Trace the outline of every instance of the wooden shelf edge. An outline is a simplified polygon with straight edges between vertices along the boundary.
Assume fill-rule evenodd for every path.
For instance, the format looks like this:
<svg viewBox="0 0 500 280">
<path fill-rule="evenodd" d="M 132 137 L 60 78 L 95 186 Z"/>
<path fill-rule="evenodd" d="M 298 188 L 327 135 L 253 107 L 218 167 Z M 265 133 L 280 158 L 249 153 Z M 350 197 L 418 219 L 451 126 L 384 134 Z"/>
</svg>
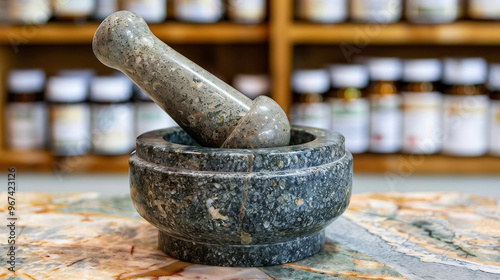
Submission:
<svg viewBox="0 0 500 280">
<path fill-rule="evenodd" d="M 439 175 L 500 175 L 500 157 L 487 156 L 477 157 L 456 157 L 441 155 L 418 155 L 396 154 L 385 155 L 375 154 L 361 154 L 359 155 L 354 155 L 354 164 L 353 162 L 354 173 L 374 173 L 382 175 L 391 176 L 408 177 L 414 174 Z"/>
<path fill-rule="evenodd" d="M 151 24 L 150 27 L 153 33 L 160 39 L 169 43 L 239 43 L 266 42 L 268 39 L 268 27 L 266 24 L 252 25 L 248 25 L 229 23 L 203 24 L 176 23 Z M 69 23 L 49 23 L 44 25 L 20 25 L 12 26 L 8 25 L 0 26 L 0 44 L 22 45 L 39 44 L 91 44 L 93 36 L 99 25 L 98 23 L 73 24 Z"/>
<path fill-rule="evenodd" d="M 383 24 L 349 23 L 341 23 L 333 25 L 326 25 L 302 23 L 295 23 L 290 29 L 289 34 L 292 41 L 297 44 L 353 44 L 362 47 L 370 44 L 389 45 L 419 44 L 442 45 L 496 45 L 500 44 L 500 22 L 486 22 L 460 21 L 454 23 L 438 25 L 416 25 L 407 23 Z"/>
</svg>

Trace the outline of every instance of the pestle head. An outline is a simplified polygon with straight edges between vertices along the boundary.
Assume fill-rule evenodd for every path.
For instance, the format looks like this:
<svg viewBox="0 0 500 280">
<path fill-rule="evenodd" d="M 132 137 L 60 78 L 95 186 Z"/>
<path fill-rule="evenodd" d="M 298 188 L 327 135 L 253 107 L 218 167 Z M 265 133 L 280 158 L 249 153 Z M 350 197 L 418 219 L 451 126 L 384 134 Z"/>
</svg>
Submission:
<svg viewBox="0 0 500 280">
<path fill-rule="evenodd" d="M 177 52 L 153 35 L 144 20 L 136 14 L 128 11 L 119 11 L 108 16 L 101 24 L 94 35 L 93 50 L 97 58 L 105 65 L 123 72 L 159 105 L 167 113 L 194 139 L 202 146 L 228 148 L 261 148 L 285 146 L 290 142 L 290 125 L 286 114 L 278 104 L 270 98 L 263 96 L 252 101 L 241 93 Z"/>
</svg>

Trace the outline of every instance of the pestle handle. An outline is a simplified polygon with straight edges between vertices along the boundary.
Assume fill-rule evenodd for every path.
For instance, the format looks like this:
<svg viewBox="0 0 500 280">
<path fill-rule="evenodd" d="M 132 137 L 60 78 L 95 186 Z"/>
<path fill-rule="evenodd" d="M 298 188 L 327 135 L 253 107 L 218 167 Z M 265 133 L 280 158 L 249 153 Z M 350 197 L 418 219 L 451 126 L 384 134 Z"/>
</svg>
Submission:
<svg viewBox="0 0 500 280">
<path fill-rule="evenodd" d="M 259 97 L 254 102 L 241 93 L 177 52 L 153 35 L 144 20 L 136 14 L 128 11 L 119 11 L 108 16 L 101 24 L 94 35 L 93 48 L 96 57 L 107 66 L 121 71 L 139 86 L 158 105 L 167 113 L 192 137 L 202 146 L 230 148 L 256 148 L 288 145 L 290 137 L 290 126 L 286 115 L 278 104 L 268 97 Z"/>
</svg>

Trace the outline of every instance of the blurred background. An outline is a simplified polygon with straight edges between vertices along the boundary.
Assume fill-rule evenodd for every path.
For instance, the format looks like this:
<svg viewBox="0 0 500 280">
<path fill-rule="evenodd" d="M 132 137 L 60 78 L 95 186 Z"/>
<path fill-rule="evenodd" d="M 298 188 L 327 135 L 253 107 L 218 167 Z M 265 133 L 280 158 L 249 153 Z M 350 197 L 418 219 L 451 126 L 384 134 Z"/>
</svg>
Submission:
<svg viewBox="0 0 500 280">
<path fill-rule="evenodd" d="M 269 95 L 283 107 L 294 124 L 337 130 L 346 136 L 346 148 L 354 154 L 354 191 L 404 191 L 455 190 L 500 195 L 500 1 L 491 0 L 177 0 L 0 0 L 0 179 L 6 177 L 7 168 L 16 167 L 20 191 L 97 191 L 107 193 L 128 193 L 128 156 L 134 148 L 135 138 L 144 131 L 177 125 L 125 76 L 101 64 L 92 53 L 91 41 L 100 21 L 113 12 L 124 9 L 138 13 L 149 23 L 153 33 L 176 50 L 253 99 L 260 95 Z"/>
</svg>

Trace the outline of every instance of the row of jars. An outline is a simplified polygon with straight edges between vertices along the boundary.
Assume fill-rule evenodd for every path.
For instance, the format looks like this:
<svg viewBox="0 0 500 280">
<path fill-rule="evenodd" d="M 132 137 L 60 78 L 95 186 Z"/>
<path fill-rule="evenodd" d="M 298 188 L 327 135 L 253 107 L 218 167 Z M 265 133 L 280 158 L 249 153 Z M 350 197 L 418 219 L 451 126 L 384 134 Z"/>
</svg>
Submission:
<svg viewBox="0 0 500 280">
<path fill-rule="evenodd" d="M 494 0 L 297 0 L 296 11 L 296 17 L 303 20 L 318 23 L 334 23 L 347 21 L 349 19 L 359 22 L 380 23 L 391 23 L 400 21 L 403 17 L 409 22 L 417 24 L 435 24 L 452 22 L 462 18 L 468 18 L 476 20 L 500 20 L 500 1 Z"/>
<path fill-rule="evenodd" d="M 292 86 L 294 93 L 294 103 L 291 109 L 291 119 L 293 124 L 336 130 L 345 136 L 347 149 L 353 153 L 373 152 L 378 153 L 389 153 L 432 154 L 441 152 L 445 154 L 459 156 L 479 156 L 489 153 L 500 156 L 500 64 L 491 64 L 488 72 L 488 64 L 483 58 L 412 59 L 403 61 L 397 58 L 363 58 L 360 64 L 342 65 L 331 65 L 324 69 L 302 69 L 293 71 Z"/>
<path fill-rule="evenodd" d="M 9 150 L 32 150 L 49 148 L 55 156 L 71 156 L 84 154 L 91 152 L 96 154 L 113 155 L 126 154 L 134 149 L 136 136 L 149 131 L 178 125 L 124 75 L 96 76 L 93 70 L 61 70 L 58 75 L 47 78 L 43 70 L 39 69 L 10 70 L 7 77 L 8 91 L 5 113 L 6 143 Z M 239 74 L 234 77 L 234 86 L 251 98 L 269 93 L 269 80 L 267 75 Z"/>
<path fill-rule="evenodd" d="M 128 10 L 137 13 L 150 23 L 159 23 L 167 20 L 167 0 L 52 0 L 0 0 L 0 22 L 5 22 L 19 24 L 43 24 L 52 19 L 63 21 L 79 21 L 92 19 L 102 20 L 110 14 L 121 9 Z M 267 4 L 265 0 L 170 0 L 173 5 L 173 14 L 176 19 L 181 21 L 207 23 L 216 22 L 223 18 L 226 10 L 229 19 L 239 23 L 258 23 L 264 21 L 267 15 Z"/>
</svg>

